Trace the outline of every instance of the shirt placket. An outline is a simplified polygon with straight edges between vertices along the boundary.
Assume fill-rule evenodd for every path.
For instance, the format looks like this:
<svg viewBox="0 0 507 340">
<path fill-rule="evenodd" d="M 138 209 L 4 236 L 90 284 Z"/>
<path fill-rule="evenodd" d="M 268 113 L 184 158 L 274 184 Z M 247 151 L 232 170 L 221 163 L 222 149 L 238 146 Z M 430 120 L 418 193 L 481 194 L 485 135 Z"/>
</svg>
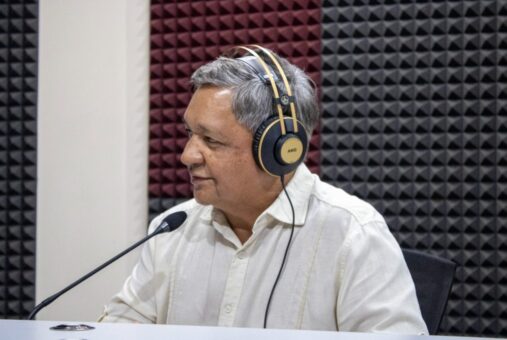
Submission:
<svg viewBox="0 0 507 340">
<path fill-rule="evenodd" d="M 259 231 L 266 227 L 267 220 L 267 216 L 261 216 L 256 222 L 253 227 L 253 232 L 249 239 L 243 245 L 239 240 L 230 227 L 222 225 L 219 223 L 215 224 L 215 228 L 234 246 L 236 250 L 233 257 L 227 274 L 227 278 L 220 310 L 218 322 L 218 326 L 233 326 L 241 297 L 243 288 L 245 284 L 245 278 L 247 271 L 250 256 L 249 253 L 256 241 Z"/>
<path fill-rule="evenodd" d="M 247 271 L 248 261 L 248 257 L 245 249 L 240 249 L 235 253 L 230 266 L 224 294 L 220 310 L 218 326 L 233 326 L 234 320 L 244 284 L 245 276 Z"/>
</svg>

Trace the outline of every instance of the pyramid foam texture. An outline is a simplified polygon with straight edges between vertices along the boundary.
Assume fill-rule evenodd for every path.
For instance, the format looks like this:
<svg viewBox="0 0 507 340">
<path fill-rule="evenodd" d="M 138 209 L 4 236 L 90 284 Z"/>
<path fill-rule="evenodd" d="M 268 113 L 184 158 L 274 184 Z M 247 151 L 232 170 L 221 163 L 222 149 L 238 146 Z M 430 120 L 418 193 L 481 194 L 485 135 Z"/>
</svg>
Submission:
<svg viewBox="0 0 507 340">
<path fill-rule="evenodd" d="M 5 1 L 0 4 L 0 318 L 21 318 L 26 316 L 34 306 L 35 264 L 35 219 L 36 197 L 36 134 L 37 46 L 38 14 L 37 1 Z"/>
<path fill-rule="evenodd" d="M 371 202 L 384 216 L 402 246 L 424 250 L 454 260 L 458 265 L 453 288 L 441 329 L 443 333 L 491 336 L 507 336 L 507 41 L 507 1 L 351 0 L 323 0 L 322 5 L 322 76 L 321 173 L 323 178 Z"/>
</svg>

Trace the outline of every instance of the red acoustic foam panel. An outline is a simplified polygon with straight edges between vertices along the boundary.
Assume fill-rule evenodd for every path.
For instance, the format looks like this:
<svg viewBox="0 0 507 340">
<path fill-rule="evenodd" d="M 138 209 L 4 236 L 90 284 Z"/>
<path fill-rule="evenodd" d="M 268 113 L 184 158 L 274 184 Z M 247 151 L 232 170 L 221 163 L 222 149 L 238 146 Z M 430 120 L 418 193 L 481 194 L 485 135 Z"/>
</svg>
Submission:
<svg viewBox="0 0 507 340">
<path fill-rule="evenodd" d="M 306 71 L 312 78 L 316 84 L 320 84 L 321 22 L 320 0 L 265 1 L 180 1 L 151 1 L 150 123 L 149 178 L 149 198 L 190 198 L 192 193 L 188 172 L 180 160 L 187 138 L 182 121 L 182 116 L 191 97 L 189 79 L 191 75 L 199 66 L 216 58 L 226 50 L 237 45 L 260 44 L 274 50 Z M 307 162 L 312 171 L 318 173 L 320 160 L 319 152 L 320 138 L 318 134 L 312 137 Z"/>
</svg>

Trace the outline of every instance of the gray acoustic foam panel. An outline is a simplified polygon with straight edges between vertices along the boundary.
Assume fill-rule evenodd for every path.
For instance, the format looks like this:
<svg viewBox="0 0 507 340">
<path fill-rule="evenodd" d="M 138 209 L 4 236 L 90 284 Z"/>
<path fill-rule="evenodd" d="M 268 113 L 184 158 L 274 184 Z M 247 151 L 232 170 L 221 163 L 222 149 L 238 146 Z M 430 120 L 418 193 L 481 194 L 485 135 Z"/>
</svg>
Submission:
<svg viewBox="0 0 507 340">
<path fill-rule="evenodd" d="M 322 74 L 321 173 L 323 178 L 369 201 L 382 213 L 402 246 L 424 250 L 454 260 L 458 266 L 454 284 L 441 329 L 443 333 L 507 337 L 507 38 L 507 1 L 349 0 L 324 0 L 322 12 Z"/>
<path fill-rule="evenodd" d="M 36 129 L 37 39 L 37 22 L 38 12 L 37 1 L 3 1 L 0 5 L 0 318 L 20 318 L 26 316 L 34 306 L 35 258 L 36 159 Z"/>
</svg>

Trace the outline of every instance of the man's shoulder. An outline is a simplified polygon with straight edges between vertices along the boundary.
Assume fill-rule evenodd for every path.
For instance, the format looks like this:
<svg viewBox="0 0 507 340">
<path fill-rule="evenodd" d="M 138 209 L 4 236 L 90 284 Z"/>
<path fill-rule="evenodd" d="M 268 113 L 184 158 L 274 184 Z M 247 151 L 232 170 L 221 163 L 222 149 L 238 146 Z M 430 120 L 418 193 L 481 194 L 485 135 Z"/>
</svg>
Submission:
<svg viewBox="0 0 507 340">
<path fill-rule="evenodd" d="M 385 223 L 382 216 L 371 204 L 356 196 L 349 193 L 342 189 L 320 180 L 317 181 L 314 193 L 314 197 L 326 205 L 326 208 L 341 214 L 346 213 L 356 220 L 361 226 L 372 222 L 381 222 Z"/>
</svg>

